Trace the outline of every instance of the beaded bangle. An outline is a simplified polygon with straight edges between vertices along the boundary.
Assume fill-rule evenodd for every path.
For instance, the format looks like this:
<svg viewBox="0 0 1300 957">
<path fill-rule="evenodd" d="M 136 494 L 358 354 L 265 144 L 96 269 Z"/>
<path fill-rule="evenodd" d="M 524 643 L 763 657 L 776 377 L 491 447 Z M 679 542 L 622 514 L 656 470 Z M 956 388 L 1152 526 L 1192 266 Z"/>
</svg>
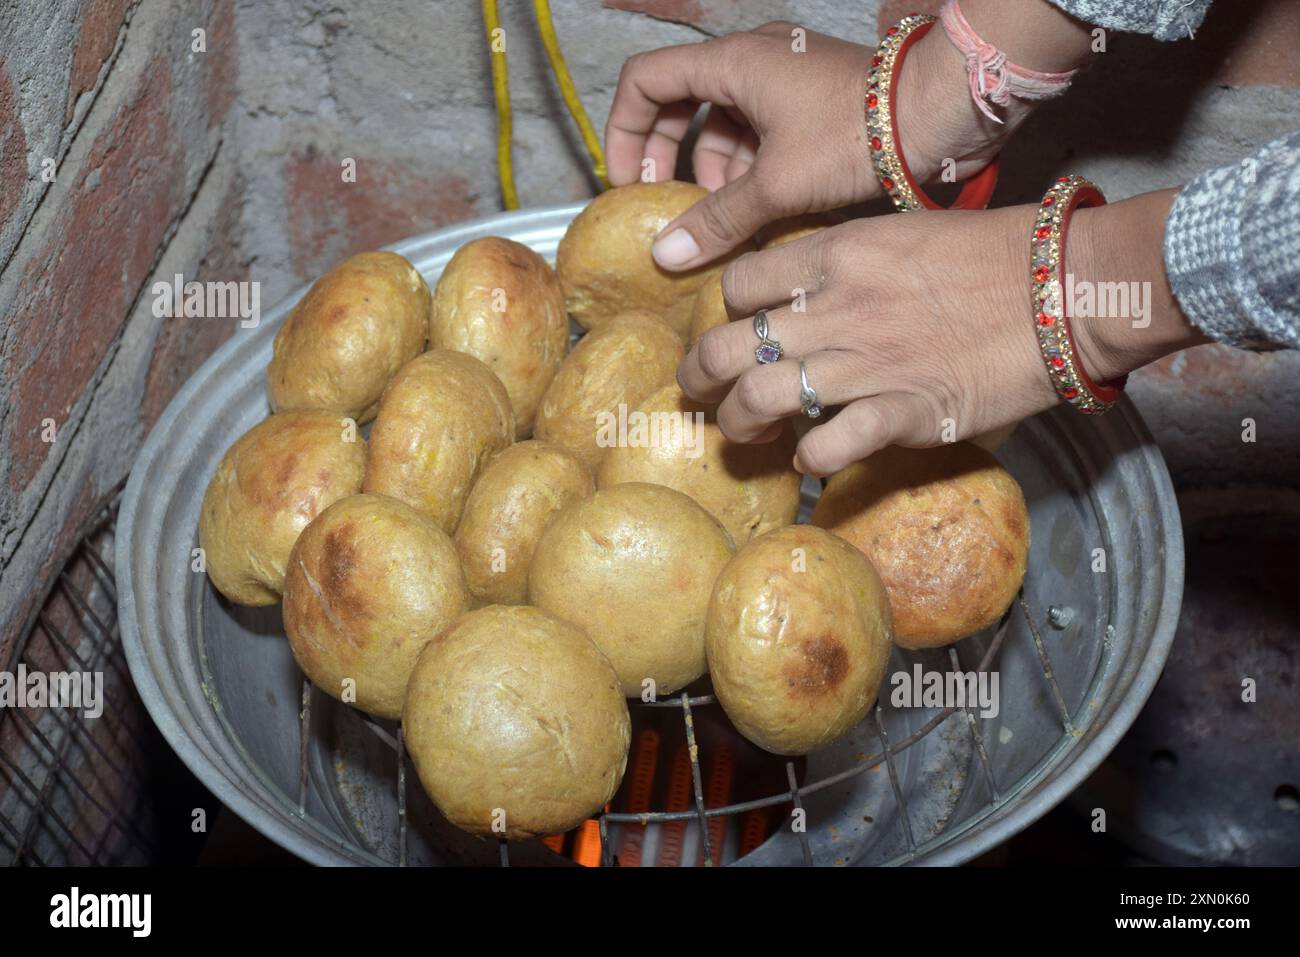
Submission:
<svg viewBox="0 0 1300 957">
<path fill-rule="evenodd" d="M 871 162 L 882 188 L 900 211 L 944 208 L 928 196 L 916 182 L 904 158 L 899 139 L 894 92 L 906 51 L 938 22 L 934 16 L 911 14 L 888 29 L 872 59 L 868 74 L 865 104 Z M 998 163 L 996 158 L 964 184 L 951 209 L 982 209 L 988 207 L 997 179 Z"/>
<path fill-rule="evenodd" d="M 1101 206 L 1107 202 L 1098 188 L 1083 177 L 1073 175 L 1060 177 L 1042 199 L 1031 237 L 1031 300 L 1039 344 L 1051 382 L 1062 399 L 1085 414 L 1100 414 L 1109 410 L 1118 399 L 1128 376 L 1098 384 L 1086 372 L 1079 357 L 1067 313 L 1063 290 L 1065 246 L 1069 222 L 1075 208 Z"/>
</svg>

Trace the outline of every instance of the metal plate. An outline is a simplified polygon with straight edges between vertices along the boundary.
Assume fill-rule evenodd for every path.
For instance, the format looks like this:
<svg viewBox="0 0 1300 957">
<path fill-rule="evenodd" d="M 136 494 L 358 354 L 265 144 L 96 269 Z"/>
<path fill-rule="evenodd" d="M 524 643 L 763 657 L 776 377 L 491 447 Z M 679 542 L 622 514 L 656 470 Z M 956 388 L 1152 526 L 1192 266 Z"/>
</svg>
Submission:
<svg viewBox="0 0 1300 957">
<path fill-rule="evenodd" d="M 963 863 L 1008 838 L 1059 802 L 1097 766 L 1132 722 L 1154 685 L 1172 640 L 1182 588 L 1182 544 L 1177 507 L 1162 458 L 1132 405 L 1125 401 L 1110 415 L 1092 421 L 1061 407 L 1024 423 L 998 455 L 1026 491 L 1033 536 L 1025 597 L 1028 615 L 1013 615 L 995 667 L 1001 680 L 1001 713 L 973 722 L 988 750 L 988 771 L 977 770 L 971 755 L 971 722 L 958 712 L 894 761 L 907 812 L 901 814 L 885 768 L 858 774 L 807 799 L 810 840 L 818 863 Z M 311 787 L 299 807 L 299 674 L 283 638 L 277 609 L 245 610 L 226 604 L 190 566 L 202 494 L 222 454 L 236 438 L 268 414 L 263 379 L 275 330 L 306 287 L 266 314 L 258 329 L 240 330 L 202 366 L 176 396 L 145 443 L 128 483 L 118 523 L 117 564 L 121 626 L 129 663 L 144 702 L 167 740 L 211 792 L 264 834 L 313 864 L 379 864 L 395 862 L 396 800 L 394 759 L 356 714 L 319 695 L 312 717 Z M 487 235 L 507 235 L 553 260 L 556 245 L 580 204 L 484 218 L 394 245 L 433 283 L 460 244 Z M 496 849 L 455 832 L 425 807 L 415 786 L 408 845 L 410 863 L 492 862 Z M 880 744 L 869 721 L 851 739 L 808 759 L 807 780 L 849 769 Z M 891 741 L 901 740 L 933 716 L 924 709 L 892 709 L 885 700 L 880 719 Z M 799 841 L 781 832 L 743 863 L 799 863 Z M 958 643 L 961 666 L 972 669 L 990 641 L 986 634 Z M 1049 606 L 1072 608 L 1072 621 L 1064 630 L 1048 627 Z M 1042 670 L 1049 662 L 1069 716 L 1068 724 Z M 1091 555 L 1105 549 L 1106 571 L 1093 572 Z M 909 667 L 914 655 L 896 651 L 895 667 Z M 1041 632 L 1041 653 L 1029 625 Z"/>
</svg>

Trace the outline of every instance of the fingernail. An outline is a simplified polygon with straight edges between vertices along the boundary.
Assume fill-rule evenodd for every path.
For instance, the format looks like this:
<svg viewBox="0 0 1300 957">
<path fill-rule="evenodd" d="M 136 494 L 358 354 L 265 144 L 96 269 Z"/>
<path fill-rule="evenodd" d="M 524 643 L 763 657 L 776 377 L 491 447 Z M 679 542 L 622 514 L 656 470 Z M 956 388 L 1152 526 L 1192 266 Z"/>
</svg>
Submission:
<svg viewBox="0 0 1300 957">
<path fill-rule="evenodd" d="M 692 236 L 684 228 L 678 228 L 655 242 L 652 247 L 652 255 L 659 265 L 667 268 L 680 266 L 699 256 L 700 250 Z"/>
</svg>

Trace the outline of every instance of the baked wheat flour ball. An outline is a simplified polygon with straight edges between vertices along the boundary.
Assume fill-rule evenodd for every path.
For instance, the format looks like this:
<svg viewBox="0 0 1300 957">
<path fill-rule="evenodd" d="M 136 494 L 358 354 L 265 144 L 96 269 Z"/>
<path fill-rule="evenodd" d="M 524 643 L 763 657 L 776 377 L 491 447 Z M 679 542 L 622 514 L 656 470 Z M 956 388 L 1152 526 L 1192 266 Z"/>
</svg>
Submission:
<svg viewBox="0 0 1300 957">
<path fill-rule="evenodd" d="M 268 606 L 279 601 L 290 553 L 300 533 L 321 511 L 338 499 L 359 492 L 366 464 L 366 445 L 352 421 L 336 414 L 316 412 L 287 412 L 269 416 L 238 439 L 224 455 L 205 492 L 200 515 L 199 538 L 209 579 L 221 594 L 238 605 Z"/>
<path fill-rule="evenodd" d="M 850 544 L 824 530 L 806 525 L 791 525 L 763 534 L 743 546 L 718 576 L 708 609 L 706 635 L 708 663 L 714 690 L 728 717 L 745 737 L 766 750 L 783 755 L 804 754 L 824 748 L 846 734 L 864 718 L 877 697 L 891 651 L 890 608 L 886 591 L 868 560 Z"/>
<path fill-rule="evenodd" d="M 325 692 L 379 718 L 400 718 L 408 678 L 423 647 L 469 607 L 469 592 L 453 543 L 430 517 L 397 500 L 382 495 L 358 494 L 337 501 L 309 524 L 294 546 L 285 580 L 283 622 L 295 659 L 311 681 Z"/>
<path fill-rule="evenodd" d="M 540 400 L 568 351 L 569 322 L 558 277 L 541 256 L 521 243 L 499 237 L 486 237 L 461 245 L 445 268 L 435 288 L 429 332 L 430 348 L 463 351 L 483 361 L 500 379 L 509 395 L 515 418 L 515 439 L 530 435 Z"/>
<path fill-rule="evenodd" d="M 454 825 L 474 834 L 515 839 L 563 833 L 600 811 L 617 790 L 625 770 L 630 740 L 630 717 L 617 678 L 609 662 L 578 627 L 530 606 L 490 606 L 465 614 L 425 648 L 409 681 L 402 721 L 406 744 L 424 788 L 444 816 Z"/>
<path fill-rule="evenodd" d="M 268 396 L 273 411 L 326 411 L 348 416 L 363 424 L 374 418 L 382 390 L 400 367 L 424 350 L 429 324 L 431 293 L 421 274 L 403 257 L 393 252 L 368 252 L 349 257 L 317 280 L 288 316 L 275 337 L 272 359 L 267 371 Z"/>
<path fill-rule="evenodd" d="M 684 494 L 656 484 L 630 483 L 604 489 L 562 510 L 544 531 L 536 549 L 529 575 L 529 602 L 581 627 L 613 664 L 626 696 L 641 696 L 647 680 L 653 681 L 656 696 L 673 693 L 705 673 L 704 618 L 715 576 L 733 553 L 732 540 L 720 523 Z"/>
<path fill-rule="evenodd" d="M 888 591 L 893 612 L 896 643 L 909 649 L 942 646 L 977 632 L 999 620 L 1017 594 L 1025 575 L 1030 538 L 1029 516 L 1020 486 L 989 452 L 970 443 L 960 442 L 927 449 L 889 447 L 831 477 L 814 511 L 812 523 L 832 530 L 858 547 L 874 564 Z"/>
</svg>

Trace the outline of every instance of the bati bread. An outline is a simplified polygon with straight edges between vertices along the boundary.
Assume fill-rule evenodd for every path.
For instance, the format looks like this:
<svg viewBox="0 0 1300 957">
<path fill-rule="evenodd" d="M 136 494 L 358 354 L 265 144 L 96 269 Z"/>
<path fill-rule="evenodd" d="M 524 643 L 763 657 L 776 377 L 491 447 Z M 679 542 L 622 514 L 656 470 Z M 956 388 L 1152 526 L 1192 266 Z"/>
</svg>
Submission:
<svg viewBox="0 0 1300 957">
<path fill-rule="evenodd" d="M 943 646 L 996 623 L 1015 597 L 1025 576 L 1029 543 L 1029 519 L 1021 488 L 988 451 L 968 443 L 961 442 L 929 449 L 887 448 L 831 477 L 812 516 L 813 523 L 832 530 L 857 546 L 873 562 L 890 595 L 897 644 L 908 649 Z"/>
<path fill-rule="evenodd" d="M 359 424 L 373 419 L 383 388 L 400 367 L 424 350 L 429 321 L 431 294 L 422 276 L 405 258 L 393 252 L 369 252 L 350 257 L 320 278 L 290 313 L 275 338 L 273 356 L 267 374 L 269 400 L 273 411 L 327 411 L 354 418 Z"/>
<path fill-rule="evenodd" d="M 452 824 L 474 834 L 515 839 L 563 833 L 600 811 L 616 792 L 625 769 L 630 740 L 630 716 L 611 665 L 580 629 L 533 607 L 491 606 L 464 615 L 424 650 L 410 680 L 402 722 L 405 740 L 421 781 L 436 806 Z"/>
<path fill-rule="evenodd" d="M 208 486 L 201 507 L 199 537 L 208 576 L 216 588 L 231 602 L 252 606 L 272 605 L 279 600 L 290 553 L 300 533 L 318 514 L 335 501 L 360 490 L 366 459 L 366 447 L 354 424 L 335 414 L 290 412 L 270 416 L 243 435 L 226 452 Z"/>
<path fill-rule="evenodd" d="M 291 555 L 283 596 L 283 621 L 295 659 L 309 678 L 324 692 L 381 718 L 400 718 L 408 678 L 424 645 L 468 608 L 469 592 L 451 539 L 426 515 L 388 496 L 359 494 L 339 500 L 319 515 L 300 536 Z"/>
<path fill-rule="evenodd" d="M 385 389 L 372 434 L 363 490 L 393 496 L 428 514 L 449 535 L 455 528 L 474 480 L 489 458 L 512 442 L 514 431 L 513 415 L 508 394 L 499 379 L 478 358 L 451 350 L 430 350 L 404 366 Z"/>
<path fill-rule="evenodd" d="M 745 444 L 729 441 L 717 426 L 713 408 L 688 399 L 675 382 L 654 393 L 635 410 L 653 428 L 646 442 L 612 447 L 602 459 L 597 476 L 598 487 L 603 488 L 627 482 L 645 482 L 671 487 L 689 496 L 723 524 L 736 542 L 742 544 L 754 535 L 794 522 L 799 508 L 801 475 L 792 468 L 796 437 L 787 423 L 778 439 L 769 443 Z"/>
<path fill-rule="evenodd" d="M 608 448 L 599 439 L 601 415 L 617 417 L 621 406 L 624 417 L 654 391 L 674 380 L 676 369 L 684 354 L 682 344 L 663 322 L 644 312 L 619 316 L 582 338 L 561 366 L 544 397 L 535 424 L 535 437 L 568 450 L 594 469 Z"/>
<path fill-rule="evenodd" d="M 717 578 L 707 616 L 707 656 L 714 690 L 728 717 L 748 740 L 771 752 L 786 755 L 804 754 L 824 748 L 849 732 L 866 716 L 878 693 L 891 651 L 890 603 L 879 578 L 860 552 L 833 534 L 808 525 L 791 525 L 761 535 L 740 549 Z"/>
<path fill-rule="evenodd" d="M 715 576 L 733 553 L 732 539 L 717 521 L 684 494 L 658 485 L 631 483 L 600 490 L 592 496 L 561 511 L 546 528 L 535 551 L 529 578 L 529 602 L 582 627 L 615 667 L 625 695 L 641 696 L 649 678 L 658 697 L 679 690 L 705 673 L 704 617 Z"/>
<path fill-rule="evenodd" d="M 430 348 L 465 352 L 483 361 L 499 378 L 509 394 L 515 418 L 515 438 L 530 435 L 540 400 L 568 351 L 569 323 L 559 279 L 542 257 L 523 244 L 499 237 L 488 237 L 472 241 L 459 248 L 444 270 L 436 286 L 429 329 Z"/>
<path fill-rule="evenodd" d="M 579 458 L 564 450 L 535 440 L 514 444 L 493 458 L 472 489 L 454 539 L 474 600 L 480 604 L 524 604 L 527 598 L 527 578 L 536 545 L 545 527 L 562 507 L 591 495 L 594 488 L 591 472 Z"/>
<path fill-rule="evenodd" d="M 586 329 L 596 329 L 618 315 L 644 309 L 662 317 L 684 342 L 688 336 L 695 294 L 706 282 L 716 282 L 726 263 L 738 253 L 754 247 L 748 243 L 727 258 L 687 272 L 670 272 L 659 268 L 650 252 L 659 231 L 709 193 L 704 187 L 676 181 L 638 183 L 611 189 L 599 195 L 573 220 L 557 249 L 557 268 L 570 315 Z"/>
</svg>

